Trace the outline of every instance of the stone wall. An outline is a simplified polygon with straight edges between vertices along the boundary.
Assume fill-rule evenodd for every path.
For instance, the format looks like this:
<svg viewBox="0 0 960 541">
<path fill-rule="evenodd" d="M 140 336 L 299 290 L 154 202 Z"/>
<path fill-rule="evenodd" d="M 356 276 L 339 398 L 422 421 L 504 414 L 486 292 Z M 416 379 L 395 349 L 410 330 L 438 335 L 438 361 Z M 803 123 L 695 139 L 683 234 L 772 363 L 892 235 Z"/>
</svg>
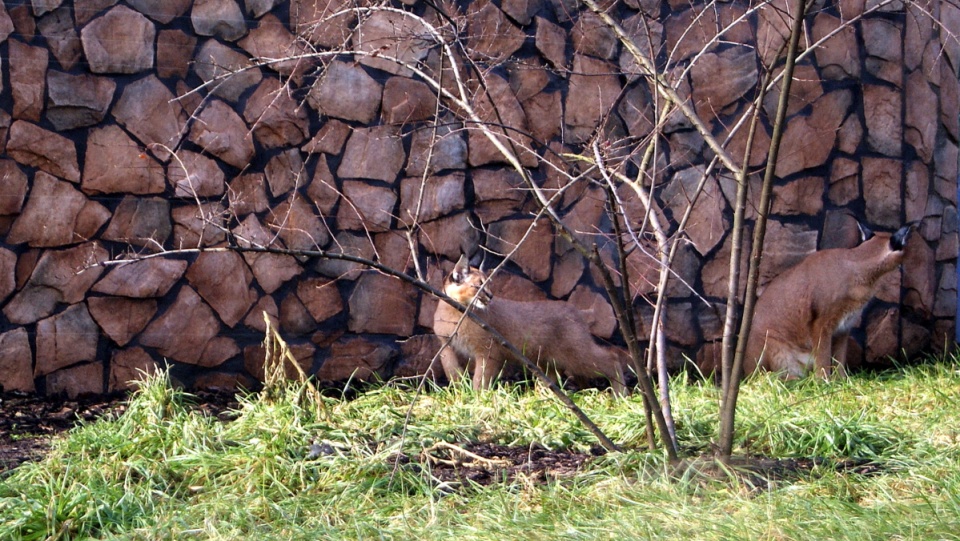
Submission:
<svg viewBox="0 0 960 541">
<path fill-rule="evenodd" d="M 356 4 L 341 0 L 32 0 L 0 6 L 0 305 L 0 384 L 5 390 L 74 394 L 120 390 L 141 371 L 169 362 L 176 377 L 195 389 L 251 386 L 262 373 L 263 312 L 273 317 L 304 368 L 324 381 L 422 374 L 437 344 L 429 336 L 435 300 L 402 282 L 343 261 L 225 251 L 160 253 L 248 242 L 298 250 L 322 249 L 365 256 L 411 273 L 416 262 L 435 286 L 460 253 L 481 244 L 503 253 L 535 226 L 497 283 L 497 294 L 522 298 L 561 298 L 590 311 L 596 336 L 617 340 L 615 321 L 591 268 L 542 221 L 532 222 L 533 201 L 496 149 L 449 103 L 438 109 L 434 90 L 410 69 L 383 57 L 397 57 L 436 77 L 450 72 L 421 24 L 394 11 L 329 13 Z M 908 354 L 953 342 L 957 293 L 958 42 L 939 27 L 960 28 L 960 9 L 946 1 L 930 0 L 919 6 L 838 0 L 807 18 L 806 40 L 828 39 L 802 59 L 796 76 L 767 237 L 764 277 L 768 279 L 815 249 L 854 243 L 856 217 L 881 230 L 917 221 L 902 274 L 893 276 L 864 317 L 851 358 L 871 361 L 904 351 Z M 466 47 L 456 54 L 479 115 L 515 136 L 523 164 L 544 188 L 554 188 L 571 166 L 560 153 L 582 151 L 603 121 L 600 138 L 617 152 L 640 149 L 655 126 L 652 94 L 633 59 L 599 19 L 571 0 L 508 0 L 440 3 L 452 19 L 443 19 L 427 2 L 404 0 L 393 5 L 460 34 Z M 775 65 L 790 22 L 781 0 L 755 11 L 742 1 L 693 8 L 686 2 L 602 1 L 666 70 L 720 140 L 753 96 L 761 66 Z M 666 330 L 675 363 L 709 353 L 721 330 L 716 314 L 700 298 L 723 302 L 734 182 L 713 174 L 696 205 L 675 267 L 680 278 L 670 281 Z M 674 225 L 712 154 L 688 121 L 674 113 L 661 128 L 656 190 L 667 222 Z M 562 197 L 563 220 L 587 236 L 610 231 L 600 194 L 585 182 Z M 638 252 L 629 261 L 641 324 L 649 321 L 654 266 Z M 750 167 L 762 167 L 777 91 L 769 95 Z M 746 143 L 741 132 L 727 147 L 737 157 Z M 593 236 L 609 260 L 614 255 L 603 234 Z M 344 45 L 365 54 L 322 54 Z M 624 190 L 625 209 L 640 212 Z M 623 163 L 627 173 L 640 158 L 634 155 Z M 138 258 L 127 266 L 98 264 Z"/>
</svg>

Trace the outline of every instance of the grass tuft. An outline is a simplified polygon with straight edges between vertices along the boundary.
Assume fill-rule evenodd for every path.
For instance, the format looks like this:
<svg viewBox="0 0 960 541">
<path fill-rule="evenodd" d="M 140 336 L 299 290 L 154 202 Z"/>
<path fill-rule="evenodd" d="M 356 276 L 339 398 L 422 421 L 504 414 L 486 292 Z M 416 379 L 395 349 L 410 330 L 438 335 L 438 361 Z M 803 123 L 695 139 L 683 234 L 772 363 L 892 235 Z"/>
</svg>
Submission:
<svg viewBox="0 0 960 541">
<path fill-rule="evenodd" d="M 471 444 L 482 443 L 503 449 L 560 450 L 589 454 L 598 442 L 543 387 L 503 386 L 477 393 L 467 385 L 432 388 L 419 395 L 402 385 L 386 384 L 351 399 L 321 397 L 306 381 L 271 380 L 270 392 L 241 397 L 235 420 L 225 424 L 191 409 L 192 396 L 173 388 L 166 374 L 154 376 L 136 393 L 123 417 L 79 426 L 58 442 L 43 462 L 27 463 L 7 473 L 0 484 L 0 539 L 366 539 L 370 538 L 425 539 L 621 539 L 625 538 L 754 539 L 955 539 L 960 506 L 960 365 L 955 357 L 828 384 L 811 381 L 785 382 L 763 375 L 749 380 L 741 391 L 737 446 L 743 462 L 725 467 L 705 458 L 716 436 L 718 393 L 713 386 L 672 382 L 678 437 L 688 455 L 682 464 L 670 464 L 661 452 L 646 450 L 642 398 L 616 399 L 608 392 L 583 391 L 573 398 L 626 452 L 587 458 L 578 471 L 538 476 L 519 467 L 508 475 L 495 467 L 502 458 L 474 458 L 474 467 L 492 467 L 487 482 L 449 476 L 442 464 L 457 461 L 467 469 Z M 757 470 L 759 456 L 781 465 L 810 464 L 781 475 Z"/>
</svg>

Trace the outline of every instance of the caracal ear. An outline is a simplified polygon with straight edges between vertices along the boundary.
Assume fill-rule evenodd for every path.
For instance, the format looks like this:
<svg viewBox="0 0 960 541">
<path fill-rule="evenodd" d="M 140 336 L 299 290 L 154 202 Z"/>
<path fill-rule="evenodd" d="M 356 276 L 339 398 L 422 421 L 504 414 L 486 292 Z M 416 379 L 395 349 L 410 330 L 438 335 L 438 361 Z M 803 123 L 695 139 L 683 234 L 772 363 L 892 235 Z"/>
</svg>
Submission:
<svg viewBox="0 0 960 541">
<path fill-rule="evenodd" d="M 465 254 L 462 254 L 455 266 L 451 275 L 451 276 L 454 281 L 459 283 L 462 282 L 466 275 L 469 271 L 469 262 Z"/>
<path fill-rule="evenodd" d="M 901 228 L 892 235 L 890 239 L 890 248 L 894 251 L 899 251 L 903 250 L 908 236 L 913 226 L 911 224 Z"/>
<path fill-rule="evenodd" d="M 860 234 L 861 239 L 861 243 L 865 242 L 873 237 L 875 233 L 871 229 L 864 225 L 858 220 L 857 224 Z"/>
</svg>

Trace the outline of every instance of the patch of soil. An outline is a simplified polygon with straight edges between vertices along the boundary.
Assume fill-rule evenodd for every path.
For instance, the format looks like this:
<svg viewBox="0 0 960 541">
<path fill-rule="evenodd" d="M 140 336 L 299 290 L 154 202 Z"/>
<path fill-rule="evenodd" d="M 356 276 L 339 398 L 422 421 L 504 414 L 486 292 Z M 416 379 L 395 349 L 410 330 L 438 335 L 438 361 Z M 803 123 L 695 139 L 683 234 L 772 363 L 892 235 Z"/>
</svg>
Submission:
<svg viewBox="0 0 960 541">
<path fill-rule="evenodd" d="M 104 417 L 116 418 L 125 411 L 129 397 L 125 394 L 118 394 L 67 399 L 62 397 L 46 397 L 14 393 L 0 393 L 0 474 L 25 462 L 42 459 L 49 450 L 54 437 L 76 426 L 82 421 L 91 422 Z M 206 415 L 215 416 L 222 420 L 228 420 L 239 406 L 233 395 L 210 393 L 200 393 L 191 400 L 192 407 Z"/>
<path fill-rule="evenodd" d="M 488 443 L 472 443 L 461 446 L 442 442 L 423 451 L 419 460 L 438 483 L 451 486 L 473 483 L 484 486 L 502 482 L 511 482 L 522 479 L 526 482 L 542 483 L 557 479 L 574 477 L 583 465 L 594 455 L 562 450 L 549 450 L 537 445 L 526 447 L 511 447 Z M 598 449 L 596 454 L 602 454 L 604 450 Z"/>
</svg>

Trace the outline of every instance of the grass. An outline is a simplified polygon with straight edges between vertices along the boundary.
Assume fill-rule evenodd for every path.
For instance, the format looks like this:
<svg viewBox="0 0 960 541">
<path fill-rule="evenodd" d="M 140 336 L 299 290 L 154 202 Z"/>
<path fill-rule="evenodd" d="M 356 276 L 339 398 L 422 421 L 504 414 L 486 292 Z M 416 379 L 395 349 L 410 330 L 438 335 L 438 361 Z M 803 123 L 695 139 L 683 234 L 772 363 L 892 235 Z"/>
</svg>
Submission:
<svg viewBox="0 0 960 541">
<path fill-rule="evenodd" d="M 541 483 L 522 476 L 490 485 L 447 485 L 436 480 L 421 453 L 438 442 L 483 442 L 587 451 L 597 443 L 545 389 L 502 386 L 478 394 L 462 386 L 432 390 L 423 395 L 389 384 L 350 400 L 319 398 L 294 383 L 275 393 L 243 397 L 236 420 L 224 424 L 189 409 L 190 396 L 172 388 L 163 374 L 140 389 L 122 417 L 79 426 L 57 442 L 54 450 L 43 462 L 24 464 L 0 479 L 0 539 L 535 539 L 958 539 L 960 528 L 960 360 L 949 358 L 828 384 L 811 381 L 785 383 L 764 375 L 747 382 L 740 396 L 738 454 L 774 457 L 822 457 L 821 464 L 759 491 L 737 477 L 698 474 L 696 469 L 677 470 L 658 452 L 646 452 L 641 398 L 617 400 L 608 393 L 580 392 L 574 399 L 614 440 L 631 450 L 591 459 L 576 476 Z M 690 457 L 706 452 L 716 435 L 718 391 L 711 386 L 676 381 L 673 386 L 678 439 Z M 851 457 L 874 461 L 880 470 L 870 475 L 837 471 L 834 464 Z"/>
</svg>

